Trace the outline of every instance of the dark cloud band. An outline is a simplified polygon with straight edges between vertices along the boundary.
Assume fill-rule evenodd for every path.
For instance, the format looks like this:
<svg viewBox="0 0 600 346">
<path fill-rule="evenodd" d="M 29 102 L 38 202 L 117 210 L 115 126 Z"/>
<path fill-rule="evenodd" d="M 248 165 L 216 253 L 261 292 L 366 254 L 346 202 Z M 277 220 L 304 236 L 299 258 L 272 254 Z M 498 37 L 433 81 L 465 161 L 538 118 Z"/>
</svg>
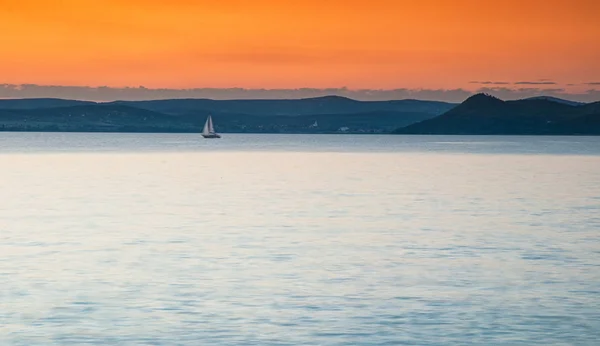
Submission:
<svg viewBox="0 0 600 346">
<path fill-rule="evenodd" d="M 555 85 L 558 83 L 551 81 L 519 81 L 521 82 L 516 82 L 513 84 L 518 85 Z"/>
</svg>

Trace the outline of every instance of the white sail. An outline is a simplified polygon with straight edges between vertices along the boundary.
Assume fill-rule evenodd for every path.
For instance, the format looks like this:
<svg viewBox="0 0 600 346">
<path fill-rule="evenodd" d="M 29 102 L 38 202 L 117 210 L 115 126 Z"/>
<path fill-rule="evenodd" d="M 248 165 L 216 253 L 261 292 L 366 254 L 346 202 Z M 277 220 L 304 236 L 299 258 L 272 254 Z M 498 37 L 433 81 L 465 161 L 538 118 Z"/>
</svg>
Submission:
<svg viewBox="0 0 600 346">
<path fill-rule="evenodd" d="M 215 132 L 213 124 L 212 118 L 210 115 L 208 118 L 208 129 L 211 134 Z"/>
<path fill-rule="evenodd" d="M 209 115 L 207 119 L 202 132 L 202 136 L 205 138 L 222 138 L 215 131 L 213 124 L 212 117 Z"/>
<path fill-rule="evenodd" d="M 202 132 L 203 135 L 207 135 L 211 133 L 211 128 L 212 124 L 211 117 L 209 116 L 206 121 Z"/>
</svg>

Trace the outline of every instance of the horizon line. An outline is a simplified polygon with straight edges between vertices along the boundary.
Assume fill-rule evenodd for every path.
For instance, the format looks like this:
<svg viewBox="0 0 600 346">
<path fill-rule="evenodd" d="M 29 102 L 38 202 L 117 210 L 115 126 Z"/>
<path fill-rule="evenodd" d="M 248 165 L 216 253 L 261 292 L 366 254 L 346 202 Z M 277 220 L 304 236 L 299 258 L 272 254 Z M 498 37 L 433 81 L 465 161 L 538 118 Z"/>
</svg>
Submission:
<svg viewBox="0 0 600 346">
<path fill-rule="evenodd" d="M 128 87 L 49 85 L 25 84 L 0 84 L 0 99 L 59 99 L 85 101 L 102 103 L 120 101 L 143 101 L 177 99 L 243 100 L 262 100 L 307 99 L 323 97 L 341 97 L 358 101 L 392 101 L 403 100 L 432 101 L 452 103 L 460 103 L 469 97 L 479 93 L 487 93 L 505 100 L 515 100 L 541 96 L 558 98 L 570 101 L 588 103 L 600 100 L 600 90 L 593 88 L 580 92 L 571 92 L 562 88 L 553 88 L 534 86 L 518 88 L 507 88 L 506 86 L 482 87 L 472 90 L 461 88 L 448 89 L 414 88 L 379 89 L 350 89 L 346 87 L 334 88 L 275 88 L 271 89 L 259 88 L 189 88 L 185 89 L 165 88 Z"/>
</svg>

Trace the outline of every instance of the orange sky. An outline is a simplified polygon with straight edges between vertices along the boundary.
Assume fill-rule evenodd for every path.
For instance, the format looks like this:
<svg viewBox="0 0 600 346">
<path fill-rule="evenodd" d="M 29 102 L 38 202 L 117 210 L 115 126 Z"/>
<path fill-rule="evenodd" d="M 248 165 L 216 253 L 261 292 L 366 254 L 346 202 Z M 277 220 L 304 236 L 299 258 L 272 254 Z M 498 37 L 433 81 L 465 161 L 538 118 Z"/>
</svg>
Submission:
<svg viewBox="0 0 600 346">
<path fill-rule="evenodd" d="M 600 81 L 600 1 L 596 0 L 476 0 L 246 0 L 0 0 L 0 83 L 109 86 L 143 86 L 153 88 L 228 87 L 263 88 L 333 87 L 368 88 L 473 88 L 469 81 L 535 81 L 546 79 L 557 82 L 559 86 Z"/>
</svg>

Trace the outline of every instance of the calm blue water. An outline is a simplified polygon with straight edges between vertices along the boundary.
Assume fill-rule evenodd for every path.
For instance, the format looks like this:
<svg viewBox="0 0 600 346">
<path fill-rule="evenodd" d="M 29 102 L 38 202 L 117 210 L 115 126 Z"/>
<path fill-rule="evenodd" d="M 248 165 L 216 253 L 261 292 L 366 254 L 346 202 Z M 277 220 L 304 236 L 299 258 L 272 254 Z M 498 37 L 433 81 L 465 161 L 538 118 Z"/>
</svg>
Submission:
<svg viewBox="0 0 600 346">
<path fill-rule="evenodd" d="M 600 338 L 600 137 L 538 137 L 226 135 L 221 140 L 205 140 L 189 134 L 118 134 L 0 133 L 0 345 L 69 345 L 78 344 L 159 345 L 597 345 Z"/>
</svg>

